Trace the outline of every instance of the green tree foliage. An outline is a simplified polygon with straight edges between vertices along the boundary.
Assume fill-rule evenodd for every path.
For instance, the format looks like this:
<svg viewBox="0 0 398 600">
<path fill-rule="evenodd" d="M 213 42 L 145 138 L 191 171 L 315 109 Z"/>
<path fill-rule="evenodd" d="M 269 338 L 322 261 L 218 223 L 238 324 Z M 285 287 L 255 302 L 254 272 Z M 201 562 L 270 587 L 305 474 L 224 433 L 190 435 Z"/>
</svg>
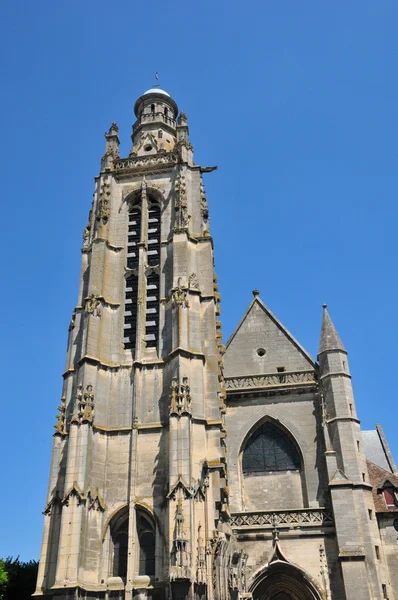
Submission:
<svg viewBox="0 0 398 600">
<path fill-rule="evenodd" d="M 0 586 L 0 598 L 3 600 L 30 600 L 33 593 L 35 591 L 38 567 L 38 562 L 33 560 L 26 562 L 19 561 L 19 557 L 13 559 L 11 556 L 2 561 L 0 559 L 0 583 L 1 581 L 1 563 L 3 563 L 5 573 L 7 578 L 4 587 L 3 596 L 1 596 L 1 592 L 2 588 Z"/>
<path fill-rule="evenodd" d="M 5 566 L 4 561 L 0 559 L 0 600 L 2 600 L 6 591 L 8 579 L 8 575 L 6 569 L 5 571 Z"/>
</svg>

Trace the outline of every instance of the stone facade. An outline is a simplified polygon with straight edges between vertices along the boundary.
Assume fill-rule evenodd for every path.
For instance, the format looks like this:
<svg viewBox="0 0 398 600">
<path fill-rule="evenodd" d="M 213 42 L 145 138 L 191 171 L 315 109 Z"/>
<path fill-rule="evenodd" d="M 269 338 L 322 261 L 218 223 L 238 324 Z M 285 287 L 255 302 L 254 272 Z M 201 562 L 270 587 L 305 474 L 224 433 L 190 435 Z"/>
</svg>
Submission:
<svg viewBox="0 0 398 600">
<path fill-rule="evenodd" d="M 118 126 L 110 125 L 88 222 L 83 234 L 81 280 L 77 305 L 70 322 L 63 392 L 57 416 L 36 596 L 63 599 L 237 600 L 244 598 L 284 600 L 336 600 L 397 599 L 398 477 L 381 429 L 361 435 L 352 392 L 347 355 L 325 308 L 318 361 L 314 361 L 263 303 L 256 290 L 249 308 L 225 348 L 222 343 L 220 308 L 203 174 L 214 169 L 195 165 L 186 116 L 167 93 L 155 87 L 136 100 L 131 152 L 126 159 L 119 156 Z"/>
</svg>

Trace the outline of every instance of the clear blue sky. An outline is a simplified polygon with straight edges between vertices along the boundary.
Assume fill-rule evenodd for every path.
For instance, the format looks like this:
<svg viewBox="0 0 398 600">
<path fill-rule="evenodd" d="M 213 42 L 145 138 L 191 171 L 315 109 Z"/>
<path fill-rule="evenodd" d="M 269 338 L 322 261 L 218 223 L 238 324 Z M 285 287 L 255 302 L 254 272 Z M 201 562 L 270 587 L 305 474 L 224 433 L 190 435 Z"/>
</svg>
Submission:
<svg viewBox="0 0 398 600">
<path fill-rule="evenodd" d="M 397 207 L 398 5 L 392 1 L 356 0 L 330 2 L 285 0 L 139 2 L 91 0 L 69 2 L 4 0 L 1 5 L 1 145 L 2 188 L 1 357 L 2 375 L 1 432 L 0 556 L 20 554 L 23 559 L 38 558 L 54 424 L 60 397 L 68 324 L 77 299 L 82 231 L 85 225 L 104 144 L 103 133 L 114 119 L 119 123 L 122 155 L 129 154 L 134 100 L 153 83 L 153 71 L 159 71 L 160 82 L 187 114 L 197 163 L 220 166 L 218 171 L 206 176 L 217 269 L 223 301 L 222 318 L 226 340 L 250 302 L 252 288 L 259 287 L 262 299 L 315 358 L 323 303 L 327 302 L 334 322 L 349 353 L 356 403 L 365 430 L 381 422 L 398 460 L 396 368 L 397 340 Z"/>
</svg>

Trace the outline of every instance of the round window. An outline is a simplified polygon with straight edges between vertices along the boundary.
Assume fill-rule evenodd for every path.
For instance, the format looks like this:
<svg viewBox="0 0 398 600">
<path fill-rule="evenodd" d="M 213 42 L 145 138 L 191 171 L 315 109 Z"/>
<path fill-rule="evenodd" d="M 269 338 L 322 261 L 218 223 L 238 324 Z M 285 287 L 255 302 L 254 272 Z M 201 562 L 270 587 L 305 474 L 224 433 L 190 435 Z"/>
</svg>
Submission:
<svg viewBox="0 0 398 600">
<path fill-rule="evenodd" d="M 262 357 L 266 354 L 266 350 L 264 348 L 261 348 L 257 349 L 257 355 L 261 357 Z"/>
</svg>

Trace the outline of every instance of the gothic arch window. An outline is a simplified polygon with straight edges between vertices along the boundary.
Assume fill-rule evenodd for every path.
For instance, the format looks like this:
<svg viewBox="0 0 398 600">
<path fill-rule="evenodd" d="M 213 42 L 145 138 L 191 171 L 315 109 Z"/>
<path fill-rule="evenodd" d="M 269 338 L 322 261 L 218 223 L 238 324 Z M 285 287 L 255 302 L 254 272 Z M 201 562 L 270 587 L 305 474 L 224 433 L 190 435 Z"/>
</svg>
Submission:
<svg viewBox="0 0 398 600">
<path fill-rule="evenodd" d="M 117 576 L 122 578 L 126 578 L 127 574 L 128 550 L 128 515 L 127 511 L 123 511 L 122 514 L 117 516 L 111 526 L 111 536 L 113 544 L 113 559 L 112 572 L 113 576 Z"/>
<path fill-rule="evenodd" d="M 242 467 L 244 474 L 250 474 L 292 470 L 300 470 L 301 466 L 301 462 L 299 453 L 295 445 L 289 437 L 278 427 L 271 422 L 267 421 L 258 427 L 252 434 L 247 442 L 243 452 Z"/>
<path fill-rule="evenodd" d="M 146 514 L 143 511 L 137 510 L 137 534 L 139 545 L 139 575 L 155 576 L 155 544 L 156 540 L 155 533 L 155 528 L 153 524 Z"/>
</svg>

